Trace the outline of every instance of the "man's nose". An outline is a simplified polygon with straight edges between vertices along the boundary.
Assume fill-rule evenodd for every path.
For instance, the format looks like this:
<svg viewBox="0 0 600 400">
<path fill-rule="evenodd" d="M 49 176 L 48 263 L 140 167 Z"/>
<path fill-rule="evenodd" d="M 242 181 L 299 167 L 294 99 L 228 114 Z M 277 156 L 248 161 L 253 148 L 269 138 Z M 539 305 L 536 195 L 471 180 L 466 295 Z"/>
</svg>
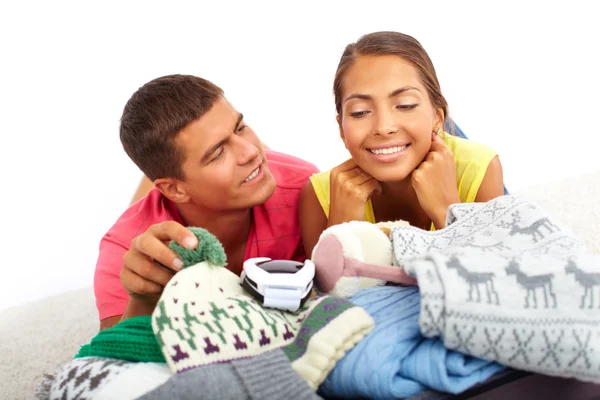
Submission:
<svg viewBox="0 0 600 400">
<path fill-rule="evenodd" d="M 252 161 L 258 157 L 260 153 L 258 149 L 255 144 L 241 137 L 236 136 L 234 140 L 235 140 L 237 159 L 239 165 L 244 165 Z"/>
</svg>

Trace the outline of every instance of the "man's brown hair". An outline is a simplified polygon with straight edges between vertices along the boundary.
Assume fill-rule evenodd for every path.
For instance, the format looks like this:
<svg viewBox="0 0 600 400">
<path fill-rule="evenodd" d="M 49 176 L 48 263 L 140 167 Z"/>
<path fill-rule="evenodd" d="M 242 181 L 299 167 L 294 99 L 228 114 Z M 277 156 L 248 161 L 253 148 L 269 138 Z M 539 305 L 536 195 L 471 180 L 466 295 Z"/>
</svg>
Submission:
<svg viewBox="0 0 600 400">
<path fill-rule="evenodd" d="M 190 123 L 206 114 L 223 95 L 223 90 L 209 81 L 198 77 L 187 75 L 170 75 L 155 79 L 145 84 L 134 93 L 125 106 L 120 123 L 120 139 L 126 153 L 147 177 L 153 181 L 158 178 L 172 177 L 179 179 L 184 179 L 181 167 L 185 154 L 176 145 L 177 134 Z"/>
</svg>

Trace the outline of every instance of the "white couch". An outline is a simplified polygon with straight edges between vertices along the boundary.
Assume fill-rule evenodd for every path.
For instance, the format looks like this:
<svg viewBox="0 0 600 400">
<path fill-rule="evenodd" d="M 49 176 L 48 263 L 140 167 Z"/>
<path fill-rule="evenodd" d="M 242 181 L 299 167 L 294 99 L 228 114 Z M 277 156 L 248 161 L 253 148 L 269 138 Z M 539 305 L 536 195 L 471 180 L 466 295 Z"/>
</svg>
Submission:
<svg viewBox="0 0 600 400">
<path fill-rule="evenodd" d="M 66 293 L 40 301 L 1 311 L 0 316 L 0 398 L 14 400 L 34 398 L 35 385 L 45 373 L 51 372 L 74 356 L 82 345 L 87 343 L 97 332 L 99 327 L 92 288 L 84 289 Z M 600 253 L 600 171 L 569 179 L 549 185 L 532 186 L 526 190 L 513 193 L 536 202 L 572 228 L 573 232 L 583 240 L 591 250 Z"/>
</svg>

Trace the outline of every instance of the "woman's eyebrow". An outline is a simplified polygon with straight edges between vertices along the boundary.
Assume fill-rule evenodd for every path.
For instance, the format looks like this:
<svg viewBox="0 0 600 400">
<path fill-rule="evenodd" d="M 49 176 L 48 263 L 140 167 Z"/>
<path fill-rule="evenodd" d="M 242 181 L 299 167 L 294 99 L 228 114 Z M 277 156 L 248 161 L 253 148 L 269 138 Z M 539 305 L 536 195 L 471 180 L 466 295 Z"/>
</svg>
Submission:
<svg viewBox="0 0 600 400">
<path fill-rule="evenodd" d="M 388 97 L 391 98 L 395 97 L 404 92 L 411 90 L 421 91 L 417 88 L 412 86 L 403 86 L 405 87 L 399 88 L 390 93 Z M 368 100 L 372 100 L 372 96 L 371 95 L 358 93 L 355 93 L 351 94 L 345 98 L 344 103 L 351 99 L 358 98 L 356 99 Z"/>
<path fill-rule="evenodd" d="M 395 90 L 387 97 L 392 98 L 404 92 L 411 90 L 415 90 L 420 92 L 421 91 L 417 88 L 412 86 L 405 86 L 403 87 Z"/>
</svg>

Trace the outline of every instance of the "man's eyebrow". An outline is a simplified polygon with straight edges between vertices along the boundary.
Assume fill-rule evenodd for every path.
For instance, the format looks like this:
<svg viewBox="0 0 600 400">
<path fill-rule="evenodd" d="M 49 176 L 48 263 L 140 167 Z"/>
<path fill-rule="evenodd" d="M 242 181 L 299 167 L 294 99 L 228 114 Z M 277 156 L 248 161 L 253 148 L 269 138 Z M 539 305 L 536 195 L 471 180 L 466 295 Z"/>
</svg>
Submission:
<svg viewBox="0 0 600 400">
<path fill-rule="evenodd" d="M 226 138 L 221 140 L 204 153 L 204 154 L 201 159 L 201 164 L 205 164 L 216 150 L 224 144 L 229 140 L 229 137 Z"/>
<path fill-rule="evenodd" d="M 243 114 L 241 113 L 239 113 L 237 120 L 235 124 L 233 132 L 237 132 L 239 126 L 243 119 Z"/>
<path fill-rule="evenodd" d="M 411 90 L 416 90 L 420 92 L 418 88 L 410 86 L 404 86 L 404 87 L 397 89 L 390 93 L 389 98 L 392 98 L 406 91 Z M 365 94 L 357 93 L 356 93 L 349 95 L 344 101 L 344 103 L 351 99 L 358 98 L 356 99 L 368 100 L 372 100 L 372 96 Z"/>
<path fill-rule="evenodd" d="M 221 140 L 220 141 L 205 152 L 200 161 L 201 164 L 205 164 L 213 153 L 220 147 L 224 145 L 229 139 L 229 137 L 226 138 Z M 233 127 L 233 132 L 236 133 L 240 124 L 244 118 L 244 114 L 240 113 L 238 115 L 237 121 L 236 119 L 235 124 Z"/>
<path fill-rule="evenodd" d="M 227 138 L 221 140 L 204 153 L 204 154 L 201 159 L 202 164 L 206 163 L 211 156 L 215 151 L 229 140 L 228 136 Z M 243 114 L 239 113 L 233 130 L 234 134 L 238 129 L 240 124 L 243 120 Z"/>
</svg>

